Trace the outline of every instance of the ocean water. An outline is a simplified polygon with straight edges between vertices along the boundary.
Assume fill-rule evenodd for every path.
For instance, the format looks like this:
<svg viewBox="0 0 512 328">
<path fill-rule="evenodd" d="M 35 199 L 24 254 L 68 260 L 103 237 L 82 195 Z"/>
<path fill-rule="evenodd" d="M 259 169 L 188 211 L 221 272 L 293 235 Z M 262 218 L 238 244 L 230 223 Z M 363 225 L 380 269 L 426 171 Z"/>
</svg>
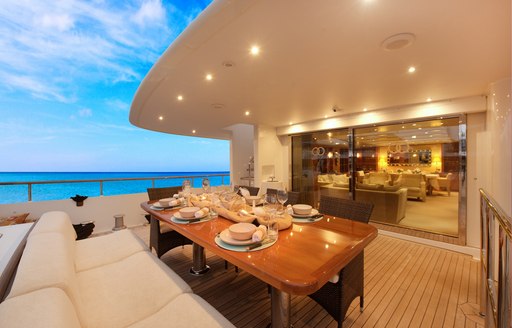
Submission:
<svg viewBox="0 0 512 328">
<path fill-rule="evenodd" d="M 203 176 L 209 178 L 211 186 L 229 185 L 229 171 L 221 172 L 0 172 L 0 184 L 4 182 L 42 182 L 68 180 L 92 180 L 126 178 L 149 178 L 145 180 L 125 181 L 103 181 L 103 195 L 106 196 L 146 192 L 147 188 L 152 187 L 152 178 L 156 178 L 154 182 L 154 187 L 181 186 L 183 178 L 177 178 L 163 179 L 163 177 L 175 177 L 182 176 L 193 177 L 193 188 L 201 188 Z M 38 201 L 67 199 L 77 194 L 92 197 L 100 196 L 100 182 L 82 182 L 78 183 L 52 183 L 32 184 L 32 201 Z M 0 204 L 8 204 L 28 201 L 28 184 L 21 185 L 0 185 Z M 225 174 L 223 181 L 221 176 L 209 177 L 212 174 Z"/>
</svg>

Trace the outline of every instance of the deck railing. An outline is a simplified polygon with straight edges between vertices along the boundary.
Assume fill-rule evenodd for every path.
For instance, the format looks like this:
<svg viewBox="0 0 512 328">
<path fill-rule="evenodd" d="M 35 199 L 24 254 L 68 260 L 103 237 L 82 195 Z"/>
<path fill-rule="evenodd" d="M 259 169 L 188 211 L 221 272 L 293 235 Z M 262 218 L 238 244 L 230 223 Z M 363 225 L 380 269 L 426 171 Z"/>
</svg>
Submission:
<svg viewBox="0 0 512 328">
<path fill-rule="evenodd" d="M 511 250 L 512 232 L 512 222 L 510 217 L 505 214 L 496 201 L 491 197 L 482 189 L 480 189 L 481 209 L 481 222 L 482 226 L 481 237 L 481 287 L 480 310 L 481 314 L 485 316 L 485 327 L 490 328 L 494 327 L 503 328 L 508 328 L 512 327 L 512 291 L 511 276 L 512 254 Z"/>
<path fill-rule="evenodd" d="M 229 178 L 229 174 L 224 173 L 222 174 L 188 175 L 184 176 L 167 176 L 145 177 L 121 178 L 90 179 L 74 180 L 56 180 L 13 182 L 0 182 L 0 186 L 6 186 L 27 185 L 27 197 L 28 201 L 32 201 L 32 187 L 35 185 L 54 184 L 93 183 L 99 183 L 99 195 L 104 196 L 104 183 L 107 182 L 140 181 L 151 181 L 151 187 L 155 187 L 155 181 L 160 180 L 178 180 L 189 179 L 191 182 L 191 186 L 196 187 L 200 186 L 200 184 L 196 184 L 194 180 L 206 178 L 212 180 L 212 178 L 220 178 L 220 185 L 225 185 L 225 178 Z M 179 181 L 177 185 L 181 185 L 181 181 Z M 145 190 L 141 190 L 140 192 L 145 192 Z M 214 187 L 216 184 L 212 184 Z"/>
</svg>

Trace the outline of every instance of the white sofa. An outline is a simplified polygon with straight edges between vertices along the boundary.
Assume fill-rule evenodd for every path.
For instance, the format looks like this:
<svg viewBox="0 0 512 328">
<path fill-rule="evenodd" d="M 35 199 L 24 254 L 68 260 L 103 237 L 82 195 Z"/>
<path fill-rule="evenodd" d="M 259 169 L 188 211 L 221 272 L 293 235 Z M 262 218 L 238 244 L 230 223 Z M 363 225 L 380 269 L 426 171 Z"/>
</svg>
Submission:
<svg viewBox="0 0 512 328">
<path fill-rule="evenodd" d="M 149 251 L 146 245 L 129 230 L 125 230 L 98 237 L 75 241 L 76 235 L 68 215 L 63 212 L 47 212 L 41 217 L 28 237 L 26 246 L 21 259 L 9 294 L 0 305 L 0 327 L 50 327 L 54 328 L 91 327 L 97 328 L 138 327 L 234 327 L 231 323 L 203 299 L 193 293 L 187 283 Z"/>
</svg>

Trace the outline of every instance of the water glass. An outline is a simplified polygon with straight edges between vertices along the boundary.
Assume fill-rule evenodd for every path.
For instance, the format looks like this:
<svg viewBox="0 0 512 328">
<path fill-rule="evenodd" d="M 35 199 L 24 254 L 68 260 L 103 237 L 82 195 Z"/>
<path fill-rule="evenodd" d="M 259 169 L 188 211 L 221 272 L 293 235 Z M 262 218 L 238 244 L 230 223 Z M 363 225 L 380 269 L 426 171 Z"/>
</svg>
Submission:
<svg viewBox="0 0 512 328">
<path fill-rule="evenodd" d="M 208 178 L 203 178 L 202 183 L 202 188 L 205 194 L 206 193 L 210 193 L 210 182 Z"/>
<path fill-rule="evenodd" d="M 270 217 L 269 222 L 268 220 L 267 232 L 269 240 L 274 241 L 278 239 L 278 235 L 279 229 L 278 221 L 275 219 L 274 214 L 271 214 Z"/>
<path fill-rule="evenodd" d="M 186 179 L 182 181 L 182 190 L 185 197 L 189 195 L 191 191 L 191 184 L 190 180 Z"/>
</svg>

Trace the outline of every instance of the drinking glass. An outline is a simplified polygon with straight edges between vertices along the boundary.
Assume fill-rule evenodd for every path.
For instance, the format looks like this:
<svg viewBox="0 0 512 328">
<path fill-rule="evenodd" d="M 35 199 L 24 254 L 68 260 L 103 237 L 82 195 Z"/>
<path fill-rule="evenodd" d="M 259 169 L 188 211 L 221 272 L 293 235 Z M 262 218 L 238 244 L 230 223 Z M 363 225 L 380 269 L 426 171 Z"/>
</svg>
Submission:
<svg viewBox="0 0 512 328">
<path fill-rule="evenodd" d="M 286 189 L 279 189 L 277 192 L 277 199 L 278 201 L 281 205 L 282 210 L 284 213 L 284 205 L 288 199 L 288 193 Z"/>
<path fill-rule="evenodd" d="M 188 196 L 190 194 L 191 190 L 191 184 L 190 180 L 186 179 L 182 181 L 182 189 L 184 196 Z"/>
<path fill-rule="evenodd" d="M 277 198 L 276 194 L 267 194 L 263 196 L 264 204 L 264 209 L 268 217 L 267 224 L 267 233 L 270 240 L 277 240 L 278 236 L 278 223 L 275 217 L 277 210 Z"/>
<path fill-rule="evenodd" d="M 208 178 L 203 178 L 202 183 L 202 188 L 204 192 L 205 193 L 209 193 L 210 191 L 210 182 Z"/>
</svg>

